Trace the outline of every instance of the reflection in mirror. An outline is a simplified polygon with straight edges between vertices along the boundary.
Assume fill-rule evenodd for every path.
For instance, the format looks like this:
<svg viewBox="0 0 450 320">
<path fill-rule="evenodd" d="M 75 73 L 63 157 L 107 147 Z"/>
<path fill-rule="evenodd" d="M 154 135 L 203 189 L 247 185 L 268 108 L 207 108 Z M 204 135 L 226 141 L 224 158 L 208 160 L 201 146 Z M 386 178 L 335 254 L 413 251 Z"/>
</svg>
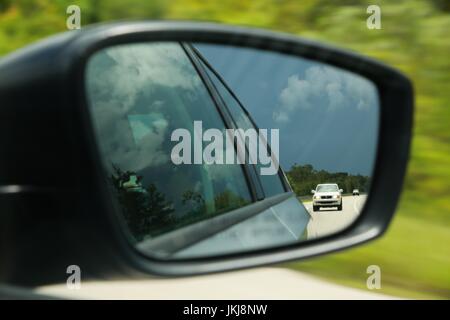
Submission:
<svg viewBox="0 0 450 320">
<path fill-rule="evenodd" d="M 164 42 L 127 44 L 102 49 L 89 59 L 86 71 L 86 91 L 97 142 L 111 193 L 127 234 L 135 246 L 146 254 L 168 259 L 178 259 L 211 256 L 284 246 L 326 236 L 343 230 L 352 224 L 361 212 L 369 190 L 377 143 L 379 103 L 376 87 L 365 78 L 331 66 L 295 56 L 247 48 L 213 44 Z"/>
</svg>

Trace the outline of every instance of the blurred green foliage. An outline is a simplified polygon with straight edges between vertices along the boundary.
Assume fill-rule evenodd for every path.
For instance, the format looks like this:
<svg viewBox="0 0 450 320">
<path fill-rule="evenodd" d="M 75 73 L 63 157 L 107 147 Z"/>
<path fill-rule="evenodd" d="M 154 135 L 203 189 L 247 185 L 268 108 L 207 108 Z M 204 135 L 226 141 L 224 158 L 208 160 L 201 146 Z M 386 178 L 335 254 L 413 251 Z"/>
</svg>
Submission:
<svg viewBox="0 0 450 320">
<path fill-rule="evenodd" d="M 361 248 L 303 263 L 290 264 L 290 267 L 311 272 L 353 285 L 363 287 L 365 283 L 365 268 L 370 264 L 379 264 L 384 275 L 382 292 L 418 297 L 435 297 L 450 298 L 450 109 L 450 2 L 446 0 L 399 0 L 395 1 L 367 0 L 344 0 L 340 1 L 312 0 L 293 1 L 283 0 L 231 0 L 215 1 L 193 0 L 141 0 L 85 0 L 75 1 L 53 0 L 0 0 L 0 55 L 6 54 L 29 43 L 60 31 L 65 31 L 68 5 L 75 4 L 80 6 L 82 13 L 82 25 L 109 20 L 135 19 L 195 19 L 261 27 L 294 33 L 304 37 L 327 41 L 386 62 L 401 70 L 414 80 L 416 106 L 414 134 L 411 158 L 402 199 L 391 229 L 382 240 Z M 369 30 L 366 26 L 368 4 L 377 4 L 381 6 L 382 30 Z"/>
</svg>

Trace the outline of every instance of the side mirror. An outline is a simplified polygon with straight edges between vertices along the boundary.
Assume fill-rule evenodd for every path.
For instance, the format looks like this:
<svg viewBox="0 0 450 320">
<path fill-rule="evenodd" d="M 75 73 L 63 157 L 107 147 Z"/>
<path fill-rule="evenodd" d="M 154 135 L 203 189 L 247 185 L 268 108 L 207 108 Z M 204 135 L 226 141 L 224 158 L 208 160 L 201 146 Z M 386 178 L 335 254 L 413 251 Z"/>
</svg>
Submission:
<svg viewBox="0 0 450 320">
<path fill-rule="evenodd" d="M 12 215 L 16 232 L 4 232 L 1 258 L 18 268 L 5 274 L 18 275 L 23 271 L 31 279 L 30 270 L 52 270 L 58 270 L 53 261 L 40 259 L 60 252 L 64 261 L 82 266 L 85 274 L 104 274 L 113 277 L 147 273 L 174 276 L 222 271 L 306 258 L 350 247 L 377 237 L 387 228 L 402 188 L 411 134 L 413 94 L 410 81 L 399 72 L 381 63 L 359 55 L 287 34 L 213 24 L 178 22 L 130 22 L 98 25 L 55 37 L 0 62 L 0 144 L 4 147 L 0 161 L 0 176 L 13 185 L 24 185 L 43 193 L 52 200 L 33 207 L 33 214 Z M 334 188 L 346 176 L 352 180 L 356 171 L 362 185 L 371 185 L 358 211 L 327 194 L 312 203 L 308 186 L 320 184 Z M 350 210 L 351 217 L 334 212 L 326 215 L 334 219 L 347 218 L 341 223 L 320 225 L 320 219 L 310 219 L 323 206 L 335 211 Z M 45 225 L 55 236 L 40 236 L 25 226 Z M 23 243 L 34 243 L 35 250 L 30 255 Z M 324 121 L 335 117 L 341 119 L 325 126 Z M 315 223 L 314 234 L 308 234 L 308 226 Z M 322 147 L 327 144 L 334 146 L 325 153 Z"/>
<path fill-rule="evenodd" d="M 342 193 L 343 193 L 343 189 L 339 189 L 339 192 Z"/>
</svg>

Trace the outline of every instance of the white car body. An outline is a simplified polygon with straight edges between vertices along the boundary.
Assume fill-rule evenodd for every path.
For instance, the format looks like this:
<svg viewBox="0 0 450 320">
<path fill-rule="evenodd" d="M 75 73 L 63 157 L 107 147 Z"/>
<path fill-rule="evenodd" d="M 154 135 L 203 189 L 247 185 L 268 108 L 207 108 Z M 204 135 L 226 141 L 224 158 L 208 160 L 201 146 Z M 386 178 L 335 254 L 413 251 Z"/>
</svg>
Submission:
<svg viewBox="0 0 450 320">
<path fill-rule="evenodd" d="M 342 210 L 342 192 L 343 190 L 339 188 L 337 184 L 318 184 L 315 190 L 311 190 L 314 193 L 313 198 L 313 210 L 316 211 L 322 207 L 336 207 L 340 210 Z"/>
</svg>

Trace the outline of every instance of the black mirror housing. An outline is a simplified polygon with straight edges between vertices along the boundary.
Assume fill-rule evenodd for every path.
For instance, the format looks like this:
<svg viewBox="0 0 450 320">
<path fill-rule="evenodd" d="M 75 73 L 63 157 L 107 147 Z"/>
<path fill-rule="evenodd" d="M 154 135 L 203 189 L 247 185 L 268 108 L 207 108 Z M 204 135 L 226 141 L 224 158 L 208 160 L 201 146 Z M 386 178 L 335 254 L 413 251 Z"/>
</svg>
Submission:
<svg viewBox="0 0 450 320">
<path fill-rule="evenodd" d="M 251 267 L 310 257 L 351 247 L 379 237 L 387 228 L 394 212 L 400 194 L 408 160 L 412 126 L 413 106 L 413 91 L 411 83 L 404 75 L 385 65 L 359 55 L 286 34 L 214 24 L 182 22 L 133 22 L 100 25 L 65 33 L 31 46 L 0 60 L 0 142 L 4 156 L 0 157 L 0 210 L 3 214 L 0 226 L 0 261 L 8 261 L 0 265 L 0 281 L 25 285 L 41 285 L 65 280 L 67 265 L 78 264 L 86 278 L 107 277 L 141 277 L 147 275 L 176 276 L 199 274 Z M 289 246 L 240 254 L 176 261 L 159 260 L 144 256 L 132 247 L 128 241 L 110 199 L 110 191 L 104 184 L 105 178 L 100 167 L 99 154 L 87 106 L 84 79 L 85 66 L 89 57 L 97 51 L 108 46 L 143 41 L 198 41 L 247 47 L 295 55 L 336 66 L 367 78 L 376 84 L 380 99 L 380 125 L 377 153 L 370 194 L 359 218 L 348 228 L 332 236 Z"/>
</svg>

